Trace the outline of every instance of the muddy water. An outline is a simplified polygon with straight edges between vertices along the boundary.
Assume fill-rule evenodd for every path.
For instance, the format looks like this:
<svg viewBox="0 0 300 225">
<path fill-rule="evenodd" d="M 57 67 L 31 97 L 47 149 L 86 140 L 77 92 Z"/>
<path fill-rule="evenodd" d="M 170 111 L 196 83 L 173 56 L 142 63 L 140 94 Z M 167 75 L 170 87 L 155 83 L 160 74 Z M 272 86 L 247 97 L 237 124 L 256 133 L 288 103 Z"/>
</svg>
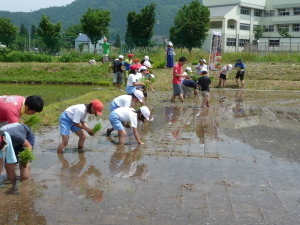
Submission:
<svg viewBox="0 0 300 225">
<path fill-rule="evenodd" d="M 300 92 L 282 92 L 229 90 L 213 89 L 211 95 L 211 107 L 207 109 L 199 109 L 200 99 L 188 99 L 183 103 L 169 103 L 170 93 L 151 93 L 147 104 L 151 109 L 154 120 L 139 127 L 139 132 L 146 145 L 138 147 L 130 131 L 124 147 L 119 147 L 114 143 L 118 140 L 115 131 L 109 139 L 104 134 L 109 125 L 107 118 L 108 112 L 99 120 L 92 120 L 88 122 L 91 126 L 100 121 L 104 128 L 96 136 L 87 138 L 84 152 L 77 152 L 76 147 L 77 138 L 73 134 L 64 155 L 57 155 L 55 149 L 59 142 L 59 133 L 57 127 L 45 129 L 43 133 L 37 135 L 36 157 L 31 166 L 31 181 L 14 184 L 5 181 L 6 173 L 2 171 L 0 183 L 0 224 L 167 224 L 178 225 L 191 224 L 300 224 L 300 218 L 300 152 L 300 123 Z"/>
</svg>

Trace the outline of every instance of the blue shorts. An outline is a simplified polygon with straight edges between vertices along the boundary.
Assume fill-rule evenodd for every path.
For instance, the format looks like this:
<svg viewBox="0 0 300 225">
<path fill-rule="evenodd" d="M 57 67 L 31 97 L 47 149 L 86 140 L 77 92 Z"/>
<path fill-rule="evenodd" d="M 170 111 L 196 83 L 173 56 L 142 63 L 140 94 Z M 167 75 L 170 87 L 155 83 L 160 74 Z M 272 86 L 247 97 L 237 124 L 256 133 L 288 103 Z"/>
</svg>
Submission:
<svg viewBox="0 0 300 225">
<path fill-rule="evenodd" d="M 118 106 L 114 101 L 110 103 L 110 112 L 111 112 L 120 107 L 121 106 Z"/>
<path fill-rule="evenodd" d="M 65 111 L 60 115 L 59 121 L 60 123 L 60 134 L 63 135 L 70 135 L 70 131 L 75 132 L 79 131 L 80 130 L 82 129 L 74 125 L 74 123 L 67 115 Z"/>
<path fill-rule="evenodd" d="M 124 128 L 122 124 L 122 122 L 119 117 L 117 113 L 113 111 L 110 115 L 109 118 L 111 124 L 114 130 L 124 130 Z"/>
<path fill-rule="evenodd" d="M 127 86 L 126 89 L 126 93 L 129 94 L 133 94 L 136 89 L 136 86 Z"/>
</svg>

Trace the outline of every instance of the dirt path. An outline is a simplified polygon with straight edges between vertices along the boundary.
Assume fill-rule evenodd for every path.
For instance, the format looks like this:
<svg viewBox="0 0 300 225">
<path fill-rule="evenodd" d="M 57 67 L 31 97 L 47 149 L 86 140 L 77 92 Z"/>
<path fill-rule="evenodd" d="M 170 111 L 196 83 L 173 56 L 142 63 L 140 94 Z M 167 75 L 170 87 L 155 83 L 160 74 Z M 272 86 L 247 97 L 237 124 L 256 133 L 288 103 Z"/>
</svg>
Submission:
<svg viewBox="0 0 300 225">
<path fill-rule="evenodd" d="M 250 91 L 213 89 L 211 93 L 211 107 L 207 109 L 199 109 L 200 99 L 189 99 L 182 103 L 169 103 L 170 93 L 158 92 L 149 94 L 148 104 L 153 114 L 153 121 L 142 125 L 139 131 L 146 145 L 138 147 L 132 135 L 126 141 L 131 144 L 121 148 L 112 143 L 118 138 L 113 135 L 111 139 L 102 135 L 109 125 L 108 121 L 102 119 L 103 130 L 95 137 L 88 137 L 84 153 L 79 153 L 75 150 L 77 138 L 72 136 L 68 148 L 63 156 L 58 156 L 55 151 L 59 141 L 59 133 L 56 127 L 47 130 L 37 137 L 36 155 L 37 159 L 32 163 L 31 170 L 32 178 L 29 182 L 19 183 L 14 189 L 10 183 L 4 182 L 6 172 L 2 171 L 0 183 L 0 224 L 106 224 L 163 224 L 167 225 L 200 224 L 299 224 L 300 194 L 299 138 L 300 122 L 300 92 L 276 91 Z M 99 121 L 90 120 L 91 125 Z"/>
</svg>

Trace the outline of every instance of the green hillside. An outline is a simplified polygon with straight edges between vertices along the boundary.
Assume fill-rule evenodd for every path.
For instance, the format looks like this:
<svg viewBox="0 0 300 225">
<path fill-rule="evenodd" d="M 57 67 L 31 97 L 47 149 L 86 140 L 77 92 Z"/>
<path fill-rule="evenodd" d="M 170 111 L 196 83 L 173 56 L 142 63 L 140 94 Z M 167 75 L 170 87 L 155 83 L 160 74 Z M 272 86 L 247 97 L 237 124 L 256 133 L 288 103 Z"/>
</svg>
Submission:
<svg viewBox="0 0 300 225">
<path fill-rule="evenodd" d="M 156 3 L 156 16 L 155 35 L 168 35 L 169 31 L 169 27 L 173 25 L 175 14 L 176 16 L 178 10 L 185 4 L 189 4 L 193 0 L 154 0 L 147 2 L 136 0 L 88 0 L 90 1 L 82 0 L 77 0 L 67 6 L 46 8 L 31 12 L 16 12 L 0 11 L 0 17 L 12 18 L 12 23 L 19 27 L 23 23 L 29 30 L 32 25 L 38 25 L 43 14 L 51 16 L 51 21 L 55 23 L 62 22 L 64 30 L 71 25 L 79 24 L 81 16 L 86 12 L 88 8 L 97 8 L 103 10 L 110 10 L 112 19 L 110 25 L 110 33 L 112 38 L 118 33 L 122 36 L 124 36 L 126 29 L 128 12 L 133 11 L 139 12 L 140 9 L 153 2 Z"/>
</svg>

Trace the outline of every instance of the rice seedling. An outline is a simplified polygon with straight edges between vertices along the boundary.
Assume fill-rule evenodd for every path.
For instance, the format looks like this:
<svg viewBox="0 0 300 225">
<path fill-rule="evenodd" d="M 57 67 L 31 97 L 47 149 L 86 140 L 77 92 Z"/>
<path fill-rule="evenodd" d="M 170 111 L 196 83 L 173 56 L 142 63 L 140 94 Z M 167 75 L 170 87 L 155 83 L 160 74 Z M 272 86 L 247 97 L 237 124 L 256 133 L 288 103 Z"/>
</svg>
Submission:
<svg viewBox="0 0 300 225">
<path fill-rule="evenodd" d="M 31 161 L 35 159 L 35 156 L 33 155 L 33 151 L 27 148 L 26 147 L 23 151 L 18 154 L 19 159 L 20 157 L 20 162 L 19 162 L 23 167 L 27 167 L 27 164 Z"/>
<path fill-rule="evenodd" d="M 101 123 L 97 123 L 92 130 L 93 134 L 95 134 L 102 129 L 102 124 Z"/>
</svg>

